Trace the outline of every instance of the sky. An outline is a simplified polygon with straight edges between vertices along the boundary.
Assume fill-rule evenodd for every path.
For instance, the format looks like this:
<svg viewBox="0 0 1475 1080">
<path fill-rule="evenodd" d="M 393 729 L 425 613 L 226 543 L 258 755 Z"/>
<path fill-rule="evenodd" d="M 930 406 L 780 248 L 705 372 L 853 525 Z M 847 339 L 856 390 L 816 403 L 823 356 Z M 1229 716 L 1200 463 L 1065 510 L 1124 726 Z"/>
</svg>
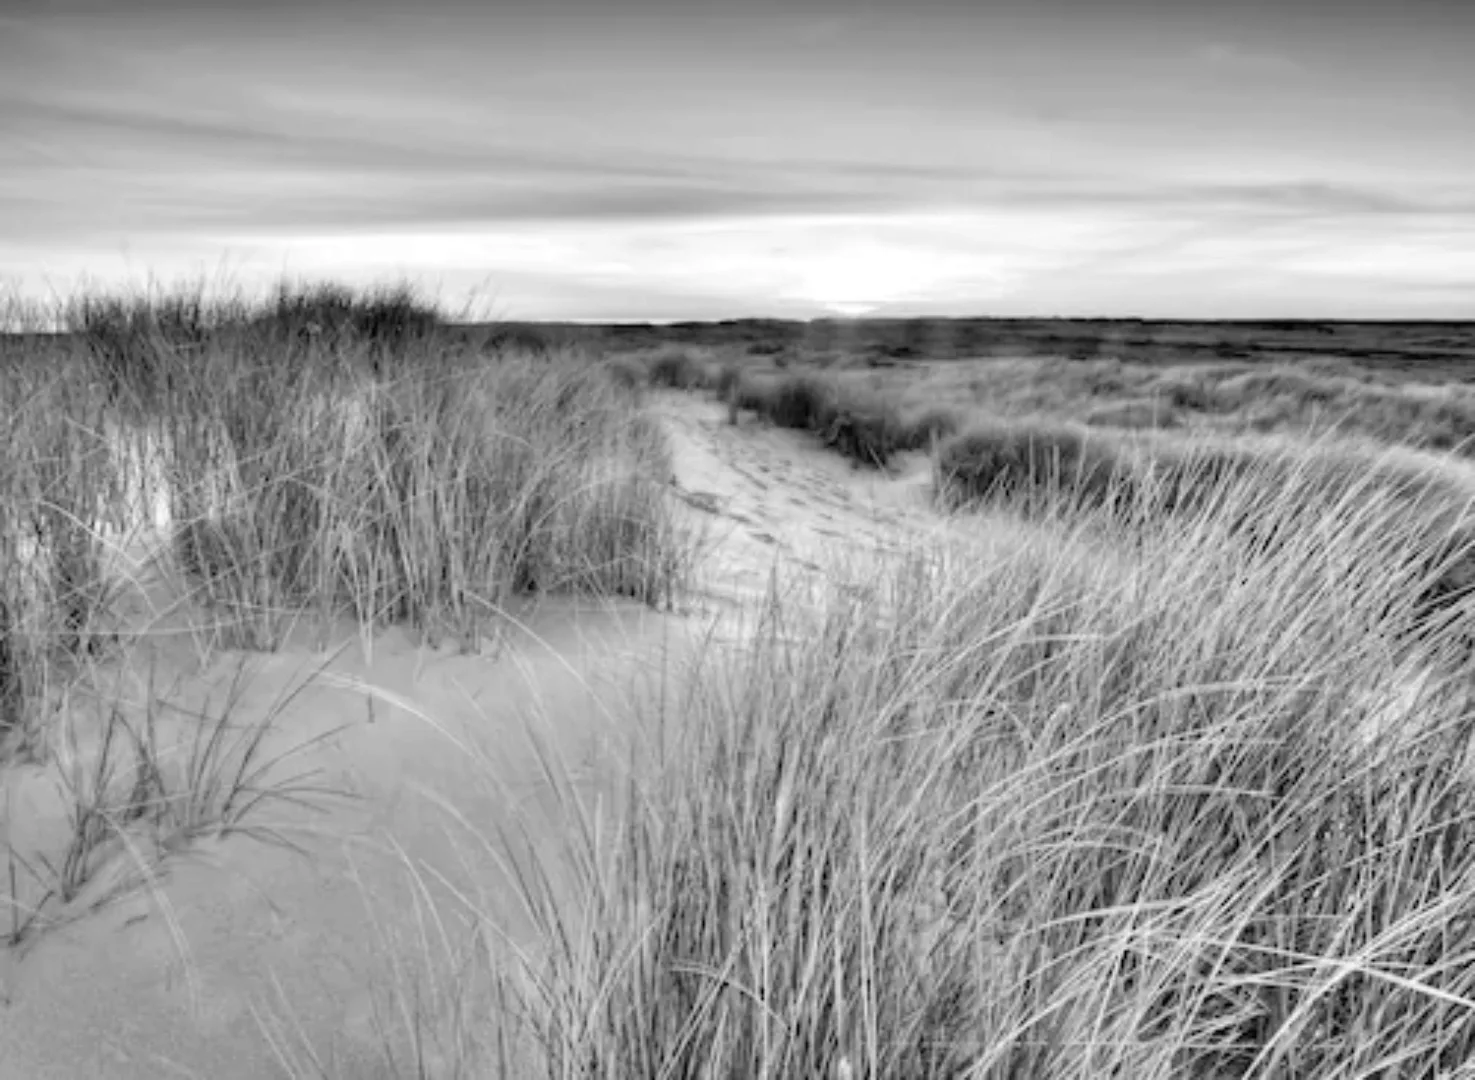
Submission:
<svg viewBox="0 0 1475 1080">
<path fill-rule="evenodd" d="M 0 0 L 0 282 L 15 295 L 44 297 L 208 279 L 248 288 L 285 277 L 358 283 L 408 280 L 446 303 L 504 319 L 646 321 L 851 314 L 1191 318 L 1475 319 L 1475 5 L 1467 1 L 1223 0 L 911 0 L 907 4 L 833 0 L 425 0 L 396 7 L 370 0 L 225 3 L 220 0 Z"/>
</svg>

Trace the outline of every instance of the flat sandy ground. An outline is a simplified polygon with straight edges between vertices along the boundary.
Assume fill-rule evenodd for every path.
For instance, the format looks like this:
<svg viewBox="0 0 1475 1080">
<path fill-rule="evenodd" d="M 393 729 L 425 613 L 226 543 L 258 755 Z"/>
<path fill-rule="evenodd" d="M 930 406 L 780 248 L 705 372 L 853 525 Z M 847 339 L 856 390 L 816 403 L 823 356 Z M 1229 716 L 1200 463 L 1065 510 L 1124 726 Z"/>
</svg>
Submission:
<svg viewBox="0 0 1475 1080">
<path fill-rule="evenodd" d="M 800 435 L 756 425 L 728 426 L 723 407 L 693 397 L 669 394 L 654 401 L 672 439 L 676 468 L 672 494 L 685 520 L 702 529 L 708 546 L 695 596 L 676 614 L 592 600 L 550 600 L 526 611 L 500 648 L 464 656 L 452 645 L 428 649 L 398 628 L 377 635 L 369 652 L 349 629 L 326 650 L 304 636 L 276 654 L 251 656 L 239 717 L 249 721 L 306 682 L 282 713 L 275 737 L 282 748 L 325 736 L 284 768 L 321 770 L 321 781 L 355 794 L 316 814 L 285 807 L 264 812 L 304 853 L 238 835 L 200 842 L 169 857 L 151 886 L 96 904 L 116 876 L 105 872 L 70 908 L 75 919 L 0 957 L 0 1080 L 154 1080 L 165 1077 L 256 1078 L 282 1075 L 257 1020 L 264 1010 L 291 1017 L 300 1037 L 346 1077 L 382 1076 L 373 995 L 396 965 L 423 966 L 410 864 L 480 896 L 482 905 L 509 900 L 505 927 L 515 945 L 534 944 L 528 921 L 516 917 L 511 889 L 475 839 L 520 824 L 532 844 L 554 851 L 568 828 L 530 732 L 559 755 L 583 798 L 612 806 L 628 761 L 650 762 L 659 719 L 697 642 L 740 641 L 743 614 L 761 597 L 775 565 L 816 571 L 908 545 L 927 520 L 927 463 L 918 455 L 887 475 L 853 468 Z M 241 656 L 223 653 L 203 667 L 186 637 L 160 634 L 143 647 L 124 674 L 144 694 L 143 668 L 150 665 L 173 701 L 220 700 Z M 65 824 L 52 781 L 38 770 L 13 767 L 1 778 L 20 846 L 61 835 Z M 454 923 L 445 890 L 431 886 L 429 902 Z"/>
</svg>

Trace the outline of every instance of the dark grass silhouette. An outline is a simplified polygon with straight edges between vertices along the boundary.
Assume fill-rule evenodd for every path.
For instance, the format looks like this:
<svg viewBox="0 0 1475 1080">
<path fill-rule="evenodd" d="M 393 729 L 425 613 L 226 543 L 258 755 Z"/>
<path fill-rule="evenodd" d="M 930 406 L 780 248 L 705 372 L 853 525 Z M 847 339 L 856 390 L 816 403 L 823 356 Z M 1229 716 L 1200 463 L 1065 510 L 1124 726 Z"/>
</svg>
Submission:
<svg viewBox="0 0 1475 1080">
<path fill-rule="evenodd" d="M 825 445 L 857 464 L 880 469 L 886 468 L 896 453 L 926 444 L 939 420 L 937 415 L 921 418 L 910 426 L 904 424 L 896 408 L 880 395 L 870 394 L 846 385 L 830 375 L 813 372 L 788 372 L 770 378 L 739 373 L 726 378 L 727 399 L 735 415 L 743 411 L 751 412 L 778 427 L 812 433 Z"/>
</svg>

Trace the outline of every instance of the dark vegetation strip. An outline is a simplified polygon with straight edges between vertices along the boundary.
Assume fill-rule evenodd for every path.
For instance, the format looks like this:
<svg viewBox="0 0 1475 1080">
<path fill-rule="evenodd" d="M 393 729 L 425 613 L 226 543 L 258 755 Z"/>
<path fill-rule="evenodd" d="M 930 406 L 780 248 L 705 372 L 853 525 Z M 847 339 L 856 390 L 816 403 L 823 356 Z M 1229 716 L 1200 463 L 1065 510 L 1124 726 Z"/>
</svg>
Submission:
<svg viewBox="0 0 1475 1080">
<path fill-rule="evenodd" d="M 1420 529 L 1428 573 L 1418 597 L 1423 622 L 1447 620 L 1475 588 L 1475 530 L 1467 519 L 1472 489 L 1429 464 L 1380 454 L 1335 435 L 1367 432 L 1396 444 L 1399 432 L 1413 448 L 1466 450 L 1475 444 L 1454 440 L 1475 429 L 1475 403 L 1427 388 L 1392 388 L 1367 384 L 1336 370 L 1148 369 L 1112 363 L 1057 364 L 1065 384 L 1052 392 L 1087 399 L 1152 390 L 1150 400 L 1129 401 L 1131 421 L 1150 408 L 1152 423 L 1103 424 L 1099 413 L 1079 424 L 1032 414 L 1018 420 L 941 402 L 904 408 L 897 390 L 869 386 L 841 371 L 814 369 L 763 371 L 735 362 L 718 363 L 674 344 L 624 361 L 632 378 L 675 389 L 712 391 L 728 405 L 732 419 L 749 412 L 780 428 L 804 431 L 857 464 L 884 469 L 899 452 L 930 451 L 936 503 L 948 512 L 1006 503 L 1023 513 L 1070 504 L 1085 512 L 1104 509 L 1140 528 L 1158 528 L 1210 514 L 1227 492 L 1253 479 L 1267 504 L 1294 481 L 1330 512 L 1357 486 L 1369 481 L 1400 503 Z M 1321 408 L 1336 404 L 1335 423 L 1309 428 L 1296 454 L 1261 438 L 1167 431 L 1181 412 L 1255 414 L 1255 428 L 1293 429 Z M 1247 507 L 1234 535 L 1268 555 L 1284 547 L 1285 539 Z"/>
</svg>

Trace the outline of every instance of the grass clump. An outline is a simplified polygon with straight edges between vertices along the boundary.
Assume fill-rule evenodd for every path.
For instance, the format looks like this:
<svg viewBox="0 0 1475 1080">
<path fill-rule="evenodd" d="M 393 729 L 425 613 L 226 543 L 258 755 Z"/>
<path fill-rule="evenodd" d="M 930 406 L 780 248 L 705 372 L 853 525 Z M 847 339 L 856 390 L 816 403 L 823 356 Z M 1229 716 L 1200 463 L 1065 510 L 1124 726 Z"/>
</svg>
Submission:
<svg viewBox="0 0 1475 1080">
<path fill-rule="evenodd" d="M 643 418 L 631 371 L 568 350 L 521 353 L 501 343 L 490 354 L 445 331 L 437 311 L 404 286 L 356 292 L 338 285 L 284 285 L 262 304 L 227 298 L 210 308 L 191 293 L 203 337 L 187 357 L 169 351 L 156 335 L 118 336 L 124 351 L 103 361 L 90 345 L 86 355 L 110 372 L 120 438 L 163 463 L 159 472 L 173 524 L 173 562 L 214 624 L 206 628 L 213 643 L 270 649 L 305 611 L 327 623 L 347 613 L 365 625 L 404 620 L 433 636 L 452 632 L 473 645 L 511 597 L 521 593 L 566 590 L 616 593 L 668 604 L 686 558 L 658 491 L 668 472 L 660 433 Z M 172 299 L 138 296 L 101 307 L 129 327 L 171 324 Z M 75 383 L 88 376 L 73 363 Z"/>
<path fill-rule="evenodd" d="M 788 372 L 767 377 L 744 372 L 731 378 L 727 399 L 734 418 L 740 411 L 750 411 L 778 427 L 812 433 L 826 446 L 857 464 L 884 469 L 897 451 L 909 448 L 895 405 L 883 396 L 841 381 L 838 377 L 811 372 Z"/>
<path fill-rule="evenodd" d="M 781 428 L 818 432 L 824 430 L 834 418 L 840 407 L 838 386 L 833 381 L 808 373 L 797 373 L 773 380 L 758 412 L 766 419 Z"/>
<path fill-rule="evenodd" d="M 722 402 L 731 404 L 736 400 L 738 389 L 744 378 L 743 369 L 736 363 L 729 362 L 718 366 L 712 385 L 712 389 L 718 400 Z"/>
<path fill-rule="evenodd" d="M 0 456 L 6 464 L 0 475 L 0 758 L 23 750 L 34 738 L 59 673 L 106 647 L 111 635 L 108 616 L 116 588 L 108 573 L 110 527 L 117 526 L 124 485 L 117 453 L 106 434 L 106 403 L 101 390 L 82 371 L 58 369 L 58 351 L 50 344 L 42 346 L 46 360 L 33 366 L 18 364 L 0 370 Z"/>
<path fill-rule="evenodd" d="M 62 323 L 89 352 L 110 404 L 145 405 L 170 394 L 177 369 L 202 347 L 214 331 L 219 311 L 199 289 L 166 297 L 83 295 L 67 304 Z"/>
<path fill-rule="evenodd" d="M 429 354 L 393 382 L 363 380 L 308 388 L 286 371 L 238 392 L 211 395 L 194 414 L 172 418 L 170 484 L 176 496 L 177 553 L 211 608 L 229 616 L 256 647 L 271 647 L 296 611 L 311 607 L 328 620 L 347 610 L 361 623 L 406 622 L 434 636 L 450 632 L 473 644 L 513 596 L 527 592 L 588 591 L 624 594 L 655 604 L 669 603 L 680 576 L 680 544 L 658 494 L 666 466 L 660 432 L 639 421 L 638 405 L 603 370 L 572 361 L 503 359 L 494 365 L 438 362 Z"/>
<path fill-rule="evenodd" d="M 443 333 L 439 315 L 405 287 L 356 292 L 328 284 L 281 287 L 264 303 L 195 291 L 116 298 L 82 297 L 62 311 L 74 329 L 7 363 L 2 435 L 10 451 L 0 531 L 0 571 L 6 626 L 4 700 L 33 699 L 40 640 L 88 639 L 96 611 L 104 607 L 101 537 L 160 498 L 168 504 L 174 567 L 208 618 L 204 628 L 215 644 L 273 649 L 304 612 L 329 622 L 348 613 L 365 625 L 403 619 L 434 635 L 450 631 L 474 641 L 513 595 L 569 589 L 630 595 L 655 604 L 669 604 L 687 559 L 659 493 L 669 471 L 661 434 L 645 416 L 626 374 L 571 351 L 535 355 L 477 353 Z M 131 491 L 122 461 L 157 461 L 148 492 Z"/>
<path fill-rule="evenodd" d="M 911 450 L 930 449 L 966 428 L 974 416 L 973 411 L 954 406 L 933 404 L 904 410 L 900 413 L 898 425 L 898 442 L 901 448 Z"/>
<path fill-rule="evenodd" d="M 205 283 L 129 293 L 80 295 L 62 303 L 58 321 L 91 357 L 110 401 L 145 413 L 167 411 L 183 388 L 177 385 L 208 362 L 208 355 L 229 352 L 251 360 L 256 367 L 269 355 L 279 366 L 322 368 L 327 357 L 346 347 L 372 370 L 393 364 L 396 356 L 443 335 L 445 322 L 437 307 L 408 284 L 374 286 L 357 290 L 334 283 L 298 283 L 283 281 L 265 298 L 253 298 L 238 290 L 209 289 Z"/>
<path fill-rule="evenodd" d="M 1107 499 L 1121 484 L 1129 466 L 1116 442 L 1076 427 L 1045 422 L 989 420 L 959 434 L 939 446 L 934 465 L 938 497 L 942 504 L 953 509 L 991 500 L 1027 501 L 1039 497 L 1051 505 L 1057 505 L 1061 491 L 1069 491 L 1086 502 L 1099 504 Z"/>
<path fill-rule="evenodd" d="M 1372 1074 L 1396 1061 L 1401 1074 L 1431 1076 L 1458 1071 L 1475 1051 L 1475 973 L 1455 958 L 1475 949 L 1475 848 L 1468 689 L 1459 678 L 1432 676 L 1398 645 L 1422 551 L 1397 501 L 1368 483 L 1327 514 L 1294 485 L 1265 507 L 1249 480 L 1228 488 L 1201 520 L 1144 542 L 1105 516 L 1039 532 L 1012 559 L 985 561 L 968 546 L 917 551 L 807 605 L 774 594 L 761 629 L 740 654 L 713 653 L 680 708 L 682 733 L 660 779 L 634 795 L 612 863 L 591 866 L 574 915 L 547 915 L 547 955 L 517 987 L 508 1020 L 537 1047 L 528 1075 L 956 1076 L 1335 1077 Z M 1245 499 L 1299 541 L 1271 559 L 1230 541 Z"/>
<path fill-rule="evenodd" d="M 649 381 L 652 385 L 679 390 L 706 388 L 713 381 L 707 360 L 680 346 L 668 346 L 654 351 L 644 359 Z"/>
<path fill-rule="evenodd" d="M 687 581 L 695 545 L 676 523 L 664 492 L 671 469 L 663 432 L 615 370 L 574 349 L 534 354 L 478 352 L 405 291 L 358 293 L 326 286 L 281 291 L 266 305 L 187 292 L 181 297 L 82 298 L 61 311 L 72 330 L 7 343 L 0 371 L 0 745 L 0 766 L 42 769 L 57 777 L 69 834 L 33 845 L 16 838 L 30 823 L 3 818 L 12 943 L 50 924 L 121 851 L 149 875 L 134 828 L 168 849 L 209 829 L 251 831 L 257 805 L 321 795 L 302 777 L 277 779 L 276 712 L 242 736 L 236 720 L 200 718 L 196 738 L 163 746 L 159 700 L 150 688 L 142 714 L 115 693 L 83 724 L 76 708 L 104 659 L 127 669 L 136 639 L 150 632 L 118 603 L 153 604 L 130 575 L 141 553 L 206 659 L 216 647 L 275 650 L 295 625 L 316 618 L 324 646 L 347 618 L 366 636 L 388 622 L 409 624 L 431 641 L 453 635 L 468 651 L 501 629 L 515 600 L 557 592 L 629 597 L 656 607 L 670 607 Z M 80 751 L 61 736 L 75 720 Z"/>
<path fill-rule="evenodd" d="M 1282 517 L 1272 509 L 1289 489 L 1310 505 L 1335 514 L 1352 493 L 1369 487 L 1398 502 L 1427 541 L 1459 515 L 1471 492 L 1468 482 L 1437 460 L 1328 436 L 1311 443 L 1270 437 L 1184 436 L 1172 433 L 1113 433 L 1047 421 L 1008 421 L 992 418 L 942 443 L 934 456 L 935 497 L 942 508 L 952 510 L 1003 504 L 1019 511 L 1055 513 L 1066 499 L 1084 509 L 1105 509 L 1137 528 L 1157 528 L 1219 516 L 1230 492 L 1236 492 L 1236 537 L 1264 544 Z"/>
<path fill-rule="evenodd" d="M 325 783 L 317 769 L 288 770 L 292 762 L 335 734 L 336 729 L 280 746 L 276 721 L 311 680 L 301 682 L 253 720 L 241 716 L 247 675 L 243 658 L 218 706 L 192 710 L 155 683 L 152 672 L 140 700 L 130 700 L 123 690 L 94 699 L 92 716 L 83 709 L 72 710 L 58 733 L 52 796 L 66 807 L 64 838 L 55 845 L 27 822 L 0 817 L 9 885 L 0 895 L 0 941 L 12 948 L 28 946 L 41 934 L 151 881 L 162 858 L 203 836 L 245 835 L 263 842 L 296 847 L 289 834 L 262 813 L 282 805 L 320 812 L 326 801 L 348 797 L 346 792 Z"/>
<path fill-rule="evenodd" d="M 624 356 L 615 356 L 604 361 L 604 368 L 611 382 L 616 386 L 638 399 L 640 392 L 650 382 L 648 373 L 643 365 L 633 358 Z"/>
<path fill-rule="evenodd" d="M 1167 429 L 1179 426 L 1181 420 L 1175 409 L 1169 404 L 1153 400 L 1129 399 L 1098 407 L 1087 412 L 1083 418 L 1086 425 L 1094 427 L 1104 427 L 1134 430 L 1147 429 Z"/>
<path fill-rule="evenodd" d="M 346 335 L 383 350 L 398 350 L 437 334 L 445 324 L 439 310 L 407 283 L 375 286 L 361 291 L 333 283 L 301 284 L 281 282 L 263 310 L 251 319 L 252 327 L 279 341 L 296 339 L 333 341 Z"/>
</svg>

